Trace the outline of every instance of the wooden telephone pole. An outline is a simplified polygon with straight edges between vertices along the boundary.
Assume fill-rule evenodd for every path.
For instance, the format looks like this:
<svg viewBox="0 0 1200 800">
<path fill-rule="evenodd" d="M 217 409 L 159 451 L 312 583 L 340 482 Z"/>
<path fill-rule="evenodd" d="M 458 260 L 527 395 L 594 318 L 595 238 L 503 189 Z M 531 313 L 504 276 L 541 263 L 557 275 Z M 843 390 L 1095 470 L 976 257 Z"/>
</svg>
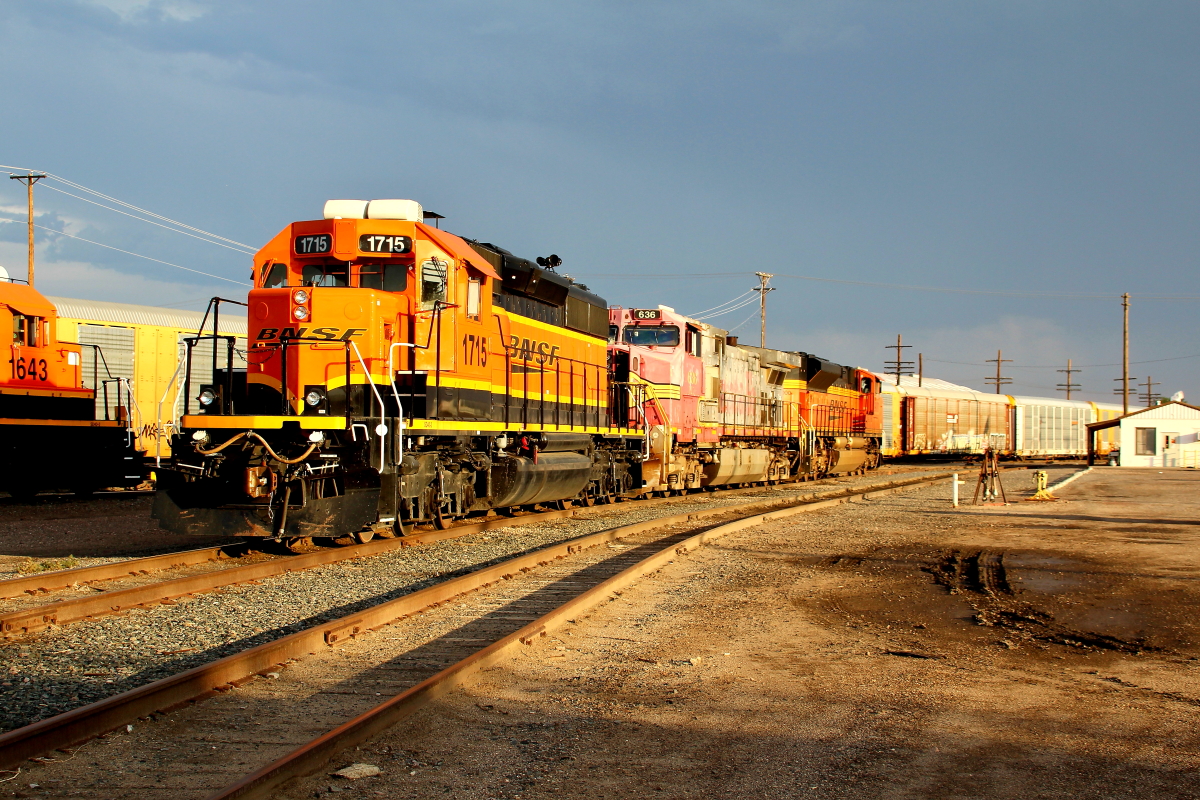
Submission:
<svg viewBox="0 0 1200 800">
<path fill-rule="evenodd" d="M 1123 363 L 1122 382 L 1123 414 L 1129 414 L 1129 298 L 1130 294 L 1125 292 L 1122 296 L 1123 318 Z"/>
<path fill-rule="evenodd" d="M 36 174 L 31 172 L 26 175 L 10 175 L 10 179 L 18 180 L 27 186 L 28 226 L 27 236 L 28 244 L 28 256 L 27 281 L 31 288 L 34 284 L 35 261 L 34 224 L 34 183 L 48 176 L 44 174 Z"/>
<path fill-rule="evenodd" d="M 997 350 L 997 359 L 989 359 L 985 361 L 988 363 L 996 363 L 997 365 L 995 378 L 991 377 L 985 378 L 985 382 L 995 385 L 996 394 L 1001 394 L 1001 386 L 1012 383 L 1012 379 L 1007 377 L 1002 376 L 1002 364 L 1008 362 L 1012 362 L 1012 359 L 1002 359 L 1002 350 Z"/>
<path fill-rule="evenodd" d="M 760 293 L 760 347 L 765 348 L 766 306 L 766 299 L 767 293 L 774 290 L 774 288 L 768 288 L 767 283 L 774 274 L 759 272 L 754 273 L 760 279 L 760 286 L 753 290 Z"/>
<path fill-rule="evenodd" d="M 1161 385 L 1161 382 L 1153 382 L 1149 375 L 1144 384 L 1139 384 L 1140 387 L 1144 387 L 1144 393 L 1141 398 L 1147 408 L 1154 406 L 1157 396 L 1153 389 L 1156 385 Z"/>
<path fill-rule="evenodd" d="M 1071 359 L 1069 357 L 1066 369 L 1060 369 L 1056 372 L 1066 373 L 1066 383 L 1057 384 L 1058 390 L 1065 390 L 1067 400 L 1071 400 L 1071 393 L 1073 389 L 1078 389 L 1082 386 L 1077 383 L 1073 383 L 1071 379 L 1073 373 L 1081 372 L 1082 370 L 1073 368 Z"/>
<path fill-rule="evenodd" d="M 896 351 L 896 355 L 895 359 L 885 362 L 885 366 L 895 375 L 895 384 L 899 387 L 902 374 L 905 368 L 911 369 L 913 362 L 909 361 L 903 359 L 903 350 L 911 348 L 912 345 L 902 345 L 902 335 L 897 334 L 897 344 L 885 346 L 885 349 L 892 349 Z"/>
</svg>

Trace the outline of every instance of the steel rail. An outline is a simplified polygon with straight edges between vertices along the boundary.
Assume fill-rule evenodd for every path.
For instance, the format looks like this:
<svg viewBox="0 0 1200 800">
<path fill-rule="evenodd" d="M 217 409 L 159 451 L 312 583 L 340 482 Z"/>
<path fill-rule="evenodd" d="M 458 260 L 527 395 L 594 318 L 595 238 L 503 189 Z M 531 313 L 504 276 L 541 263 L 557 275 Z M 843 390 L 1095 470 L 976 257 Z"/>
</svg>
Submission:
<svg viewBox="0 0 1200 800">
<path fill-rule="evenodd" d="M 229 586 L 363 557 L 368 557 L 412 546 L 456 538 L 500 527 L 513 527 L 571 517 L 589 507 L 580 507 L 512 517 L 499 517 L 476 523 L 457 525 L 445 531 L 420 532 L 397 538 L 381 539 L 315 553 L 282 557 L 260 563 L 232 566 L 222 570 L 37 605 L 0 614 L 0 637 L 12 638 L 36 632 L 54 625 L 61 625 L 164 602 Z M 226 548 L 207 548 L 197 550 L 61 571 L 0 582 L 0 597 L 12 597 L 90 581 L 114 578 L 217 560 Z M 706 495 L 717 497 L 761 491 L 769 487 L 765 483 L 746 488 L 717 490 Z M 676 498 L 649 498 L 630 501 L 644 507 L 671 502 Z"/>
<path fill-rule="evenodd" d="M 0 580 L 0 599 L 14 598 L 26 594 L 34 595 L 72 586 L 76 584 L 98 582 L 204 563 L 225 557 L 234 558 L 239 557 L 239 550 L 252 547 L 253 542 L 248 540 L 218 547 L 204 548 L 130 559 L 98 565 L 43 572 L 15 578 Z M 767 484 L 760 484 L 753 488 L 716 490 L 713 494 L 723 496 L 760 490 Z M 880 470 L 876 473 L 883 475 L 929 469 L 925 467 L 906 469 L 894 467 L 888 470 Z M 510 518 L 509 525 L 525 524 L 527 516 Z M 634 502 L 664 502 L 664 499 L 646 497 Z M 788 484 L 801 482 L 789 480 Z M 454 531 L 463 526 L 454 526 Z M 406 539 L 413 540 L 411 534 Z"/>
<path fill-rule="evenodd" d="M 731 533 L 791 516 L 851 502 L 857 498 L 870 499 L 947 480 L 947 476 L 919 478 L 899 485 L 852 490 L 845 496 L 791 506 L 729 522 L 670 545 L 588 589 L 546 614 L 364 713 L 328 732 L 211 796 L 207 800 L 229 800 L 267 797 L 288 780 L 310 774 L 322 768 L 342 750 L 361 743 L 394 725 L 450 691 L 464 684 L 476 673 L 508 656 L 512 650 L 533 644 L 573 618 L 626 589 L 645 575 L 658 571 L 674 559 Z"/>
<path fill-rule="evenodd" d="M 181 551 L 155 556 L 130 559 L 91 566 L 44 572 L 0 581 L 0 599 L 18 597 L 23 594 L 37 594 L 72 586 L 76 584 L 117 579 L 135 575 L 209 562 L 226 557 L 235 558 L 235 553 L 247 545 L 238 543 L 224 546 Z"/>
<path fill-rule="evenodd" d="M 58 748 L 68 747 L 154 713 L 168 710 L 245 682 L 290 659 L 302 657 L 323 646 L 332 646 L 342 639 L 411 616 L 430 607 L 555 560 L 610 541 L 654 529 L 725 514 L 765 508 L 817 509 L 843 502 L 854 496 L 929 484 L 947 477 L 937 474 L 872 486 L 785 498 L 680 513 L 560 542 L 354 613 L 288 635 L 272 641 L 0 735 L 0 769 L 8 769 L 27 759 Z M 443 537 L 449 530 L 430 535 Z"/>
</svg>

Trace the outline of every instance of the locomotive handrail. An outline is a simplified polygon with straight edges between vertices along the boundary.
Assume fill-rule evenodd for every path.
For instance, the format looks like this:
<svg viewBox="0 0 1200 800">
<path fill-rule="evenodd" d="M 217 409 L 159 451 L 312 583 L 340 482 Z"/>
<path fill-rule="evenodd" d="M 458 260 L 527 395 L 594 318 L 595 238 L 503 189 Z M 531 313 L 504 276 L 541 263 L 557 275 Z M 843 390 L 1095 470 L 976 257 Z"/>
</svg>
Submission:
<svg viewBox="0 0 1200 800">
<path fill-rule="evenodd" d="M 595 427 L 614 427 L 611 418 L 607 424 L 602 424 L 601 419 L 605 411 L 609 409 L 608 398 L 601 398 L 599 387 L 604 383 L 598 378 L 590 383 L 587 379 L 589 369 L 598 375 L 607 370 L 606 366 L 557 354 L 534 352 L 516 357 L 511 348 L 505 345 L 505 394 L 504 421 L 507 426 L 513 424 L 512 397 L 516 389 L 514 377 L 514 363 L 523 364 L 527 369 L 522 373 L 519 423 L 526 428 L 530 422 L 530 383 L 528 366 L 532 364 L 538 366 L 538 405 L 533 411 L 539 425 L 546 425 L 546 374 L 553 363 L 555 398 L 552 412 L 553 424 L 560 426 L 562 421 L 563 387 L 563 363 L 569 366 L 568 427 L 576 427 L 575 399 L 580 399 L 582 403 L 582 427 L 588 427 L 588 412 L 589 386 L 595 385 L 596 400 Z M 582 383 L 582 395 L 576 397 L 575 388 L 577 377 Z M 576 373 L 575 364 L 580 365 L 580 370 Z M 525 353 L 518 348 L 517 353 Z"/>
<path fill-rule="evenodd" d="M 370 385 L 379 405 L 381 423 L 376 427 L 375 432 L 380 440 L 380 463 L 379 470 L 382 475 L 384 470 L 386 457 L 385 446 L 386 436 L 388 429 L 385 421 L 386 417 L 386 407 L 372 376 L 357 346 L 352 340 L 346 343 L 352 347 L 364 372 L 364 376 Z M 400 437 L 403 426 L 403 417 L 399 416 L 397 437 Z M 347 379 L 347 409 L 349 406 L 349 373 Z M 368 431 L 367 436 L 369 441 L 370 435 Z"/>
<path fill-rule="evenodd" d="M 185 367 L 186 361 L 182 360 L 177 363 L 176 368 L 168 382 L 163 394 L 156 407 L 156 435 L 155 452 L 156 468 L 161 466 L 162 435 L 165 427 L 162 421 L 162 406 L 175 385 L 181 369 Z M 175 401 L 172 406 L 171 426 L 173 430 L 178 429 L 178 419 L 174 412 L 178 404 L 179 393 L 177 392 Z"/>
<path fill-rule="evenodd" d="M 233 355 L 237 336 L 228 334 L 205 334 L 199 333 L 195 336 L 184 337 L 183 341 L 187 349 L 186 357 L 187 369 L 184 382 L 185 414 L 190 401 L 192 370 L 192 357 L 195 346 L 201 341 L 212 339 L 214 343 L 211 381 L 213 385 L 217 385 L 218 361 L 216 357 L 217 347 L 217 340 L 226 340 L 225 391 L 221 392 L 220 413 L 232 413 L 233 371 Z"/>
</svg>

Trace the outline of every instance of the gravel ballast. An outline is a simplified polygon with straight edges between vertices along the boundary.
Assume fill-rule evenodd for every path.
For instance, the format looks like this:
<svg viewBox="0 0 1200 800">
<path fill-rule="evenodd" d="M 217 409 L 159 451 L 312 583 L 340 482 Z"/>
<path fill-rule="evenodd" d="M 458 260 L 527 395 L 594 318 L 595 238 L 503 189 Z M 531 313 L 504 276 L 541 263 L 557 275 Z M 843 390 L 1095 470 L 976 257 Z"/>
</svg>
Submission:
<svg viewBox="0 0 1200 800">
<path fill-rule="evenodd" d="M 407 594 L 463 572 L 553 543 L 599 531 L 689 511 L 742 504 L 766 497 L 784 497 L 928 474 L 916 470 L 887 476 L 875 474 L 826 482 L 792 485 L 721 498 L 699 494 L 656 505 L 627 504 L 587 510 L 580 517 L 501 529 L 271 578 L 165 604 L 52 629 L 0 646 L 0 729 L 9 730 L 162 678 L 308 627 Z"/>
</svg>

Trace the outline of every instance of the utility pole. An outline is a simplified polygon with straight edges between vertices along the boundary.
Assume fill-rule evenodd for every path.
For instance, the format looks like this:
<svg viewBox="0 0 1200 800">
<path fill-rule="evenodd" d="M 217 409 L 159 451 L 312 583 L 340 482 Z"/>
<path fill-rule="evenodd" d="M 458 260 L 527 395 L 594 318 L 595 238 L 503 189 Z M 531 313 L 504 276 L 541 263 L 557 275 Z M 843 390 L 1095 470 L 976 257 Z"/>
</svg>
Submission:
<svg viewBox="0 0 1200 800">
<path fill-rule="evenodd" d="M 47 177 L 46 174 L 36 174 L 31 172 L 26 175 L 10 175 L 10 179 L 18 180 L 27 186 L 28 226 L 27 238 L 28 242 L 28 256 L 27 279 L 28 285 L 32 287 L 34 283 L 35 257 L 34 228 L 34 185 L 37 181 Z"/>
<path fill-rule="evenodd" d="M 1002 377 L 1002 364 L 1008 362 L 1012 362 L 1012 359 L 1002 359 L 1002 351 L 998 350 L 996 359 L 988 359 L 986 363 L 997 363 L 996 377 L 985 378 L 985 382 L 993 384 L 997 394 L 1001 394 L 1001 387 L 1006 384 L 1012 383 L 1012 378 Z"/>
<path fill-rule="evenodd" d="M 921 387 L 923 384 L 923 353 L 918 353 L 918 387 Z"/>
<path fill-rule="evenodd" d="M 760 286 L 753 290 L 760 293 L 760 347 L 765 348 L 766 306 L 766 299 L 767 293 L 774 290 L 774 288 L 768 288 L 767 284 L 773 274 L 761 272 L 754 273 L 760 279 Z"/>
<path fill-rule="evenodd" d="M 896 351 L 896 355 L 895 359 L 885 362 L 885 366 L 889 368 L 895 376 L 895 382 L 899 387 L 901 377 L 903 372 L 906 367 L 910 369 L 914 362 L 903 360 L 903 349 L 908 349 L 912 346 L 902 344 L 902 335 L 897 334 L 897 344 L 885 346 L 885 349 L 892 349 Z"/>
<path fill-rule="evenodd" d="M 1129 414 L 1129 297 L 1129 293 L 1123 293 L 1122 297 L 1123 317 L 1123 363 L 1122 382 L 1123 414 Z"/>
<path fill-rule="evenodd" d="M 1150 376 L 1148 376 L 1145 384 L 1138 384 L 1146 389 L 1141 398 L 1144 402 L 1145 406 L 1148 408 L 1153 406 L 1157 397 L 1153 390 L 1154 386 L 1160 385 L 1160 382 L 1153 382 Z"/>
<path fill-rule="evenodd" d="M 1073 368 L 1071 359 L 1069 357 L 1066 369 L 1060 369 L 1056 372 L 1066 373 L 1066 383 L 1062 384 L 1056 384 L 1059 390 L 1065 390 L 1066 394 L 1066 399 L 1070 401 L 1072 389 L 1078 389 L 1082 386 L 1077 383 L 1072 383 L 1071 377 L 1073 373 L 1080 372 L 1083 370 Z"/>
</svg>

